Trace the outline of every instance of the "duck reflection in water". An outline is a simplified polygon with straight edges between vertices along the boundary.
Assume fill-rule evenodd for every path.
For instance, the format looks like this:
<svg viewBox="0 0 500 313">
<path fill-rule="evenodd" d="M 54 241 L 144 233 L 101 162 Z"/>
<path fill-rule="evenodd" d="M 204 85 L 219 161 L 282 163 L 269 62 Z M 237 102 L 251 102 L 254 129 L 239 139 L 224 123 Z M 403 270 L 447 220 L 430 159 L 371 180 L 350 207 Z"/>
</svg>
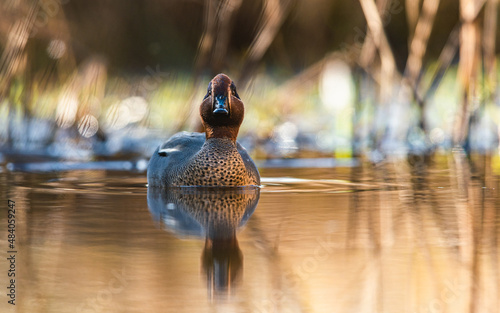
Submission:
<svg viewBox="0 0 500 313">
<path fill-rule="evenodd" d="M 237 229 L 244 225 L 253 213 L 257 205 L 261 190 L 257 187 L 225 188 L 182 187 L 178 188 L 148 188 L 148 203 L 149 209 L 154 219 L 159 221 L 170 231 L 180 238 L 191 237 L 205 238 L 205 245 L 202 255 L 202 267 L 207 279 L 208 292 L 211 298 L 215 294 L 221 295 L 226 293 L 230 294 L 232 288 L 236 286 L 241 277 L 243 266 L 243 255 L 239 247 L 236 235 Z"/>
</svg>

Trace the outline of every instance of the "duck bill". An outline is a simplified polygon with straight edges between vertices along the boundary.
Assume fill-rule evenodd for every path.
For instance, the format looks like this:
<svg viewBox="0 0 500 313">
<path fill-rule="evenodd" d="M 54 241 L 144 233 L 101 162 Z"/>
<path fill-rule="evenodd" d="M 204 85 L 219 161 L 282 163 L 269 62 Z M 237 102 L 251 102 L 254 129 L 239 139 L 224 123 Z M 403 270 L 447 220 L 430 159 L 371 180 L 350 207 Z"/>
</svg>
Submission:
<svg viewBox="0 0 500 313">
<path fill-rule="evenodd" d="M 213 106 L 214 108 L 213 113 L 215 114 L 228 115 L 229 113 L 229 108 L 228 104 L 227 97 L 223 96 L 216 96 L 215 99 Z"/>
</svg>

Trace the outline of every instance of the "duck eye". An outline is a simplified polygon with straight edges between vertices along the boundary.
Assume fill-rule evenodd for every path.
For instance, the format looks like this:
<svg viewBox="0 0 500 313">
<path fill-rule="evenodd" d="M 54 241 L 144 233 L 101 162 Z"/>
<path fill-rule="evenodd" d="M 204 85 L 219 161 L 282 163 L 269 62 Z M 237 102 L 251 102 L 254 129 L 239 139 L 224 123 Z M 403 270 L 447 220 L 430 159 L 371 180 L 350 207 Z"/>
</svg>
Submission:
<svg viewBox="0 0 500 313">
<path fill-rule="evenodd" d="M 231 91 L 232 95 L 239 99 L 240 99 L 239 96 L 236 91 L 236 88 L 233 82 L 231 85 Z"/>
<path fill-rule="evenodd" d="M 205 95 L 203 99 L 205 100 L 207 98 L 212 94 L 211 85 L 211 83 L 210 83 L 207 89 L 207 94 Z"/>
</svg>

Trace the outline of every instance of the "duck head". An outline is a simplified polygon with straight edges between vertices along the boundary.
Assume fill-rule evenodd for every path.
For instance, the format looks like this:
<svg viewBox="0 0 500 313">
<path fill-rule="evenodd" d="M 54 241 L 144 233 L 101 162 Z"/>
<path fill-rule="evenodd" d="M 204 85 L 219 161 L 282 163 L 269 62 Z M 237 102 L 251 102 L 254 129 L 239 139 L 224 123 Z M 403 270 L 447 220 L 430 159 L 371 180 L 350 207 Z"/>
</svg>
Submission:
<svg viewBox="0 0 500 313">
<path fill-rule="evenodd" d="M 228 138 L 235 141 L 244 116 L 244 105 L 236 91 L 236 87 L 233 81 L 225 74 L 219 74 L 211 80 L 208 86 L 207 92 L 200 107 L 200 113 L 205 130 L 207 139 L 214 138 Z"/>
</svg>

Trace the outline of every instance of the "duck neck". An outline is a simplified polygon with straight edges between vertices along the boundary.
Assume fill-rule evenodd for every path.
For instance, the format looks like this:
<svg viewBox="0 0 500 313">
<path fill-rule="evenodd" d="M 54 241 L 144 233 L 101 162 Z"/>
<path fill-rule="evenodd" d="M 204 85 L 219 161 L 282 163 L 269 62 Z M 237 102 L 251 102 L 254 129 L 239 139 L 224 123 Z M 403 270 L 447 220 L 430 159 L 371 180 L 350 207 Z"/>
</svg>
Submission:
<svg viewBox="0 0 500 313">
<path fill-rule="evenodd" d="M 238 133 L 238 128 L 232 127 L 221 126 L 217 127 L 212 127 L 208 126 L 205 128 L 206 136 L 206 140 L 215 138 L 224 139 L 228 139 L 232 141 L 232 142 L 236 142 L 236 140 Z"/>
<path fill-rule="evenodd" d="M 206 149 L 210 150 L 215 149 L 220 151 L 219 155 L 222 156 L 227 156 L 227 154 L 232 154 L 236 152 L 237 151 L 236 142 L 230 138 L 226 137 L 214 137 L 210 138 L 207 138 L 201 150 L 203 151 Z M 222 151 L 219 150 L 222 149 Z"/>
</svg>

